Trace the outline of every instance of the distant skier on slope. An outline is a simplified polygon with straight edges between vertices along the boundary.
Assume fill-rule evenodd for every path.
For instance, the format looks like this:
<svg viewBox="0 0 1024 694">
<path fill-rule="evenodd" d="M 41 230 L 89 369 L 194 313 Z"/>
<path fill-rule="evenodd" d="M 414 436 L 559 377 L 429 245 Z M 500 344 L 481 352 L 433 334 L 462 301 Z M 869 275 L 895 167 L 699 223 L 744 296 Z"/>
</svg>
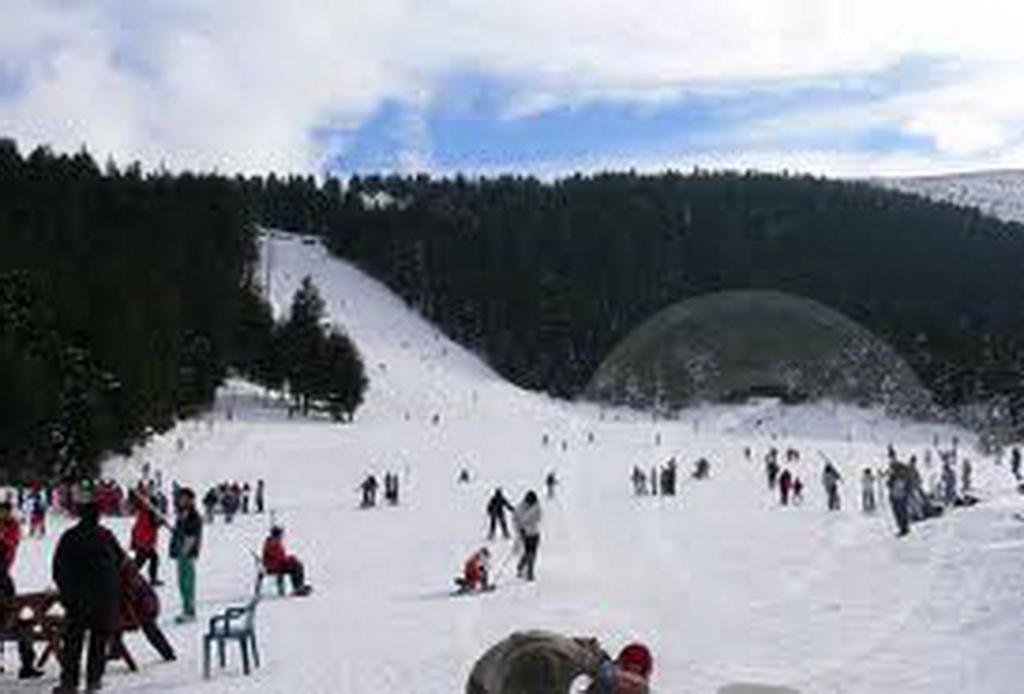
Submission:
<svg viewBox="0 0 1024 694">
<path fill-rule="evenodd" d="M 788 505 L 793 482 L 793 475 L 787 467 L 782 472 L 779 478 L 778 483 L 781 505 L 786 506 Z"/>
<path fill-rule="evenodd" d="M 545 479 L 545 484 L 547 492 L 547 499 L 553 499 L 555 495 L 555 491 L 558 481 L 554 471 L 548 473 Z"/>
<path fill-rule="evenodd" d="M 830 511 L 836 511 L 840 510 L 841 505 L 838 485 L 842 479 L 841 475 L 831 462 L 827 462 L 822 473 L 822 481 L 827 497 L 827 506 Z"/>
<path fill-rule="evenodd" d="M 488 539 L 493 540 L 497 526 L 501 528 L 502 534 L 505 539 L 509 539 L 509 533 L 505 515 L 506 510 L 512 511 L 516 510 L 513 506 L 504 496 L 501 488 L 497 488 L 491 497 L 486 507 L 490 525 L 488 535 Z"/>
<path fill-rule="evenodd" d="M 526 493 L 522 502 L 514 511 L 513 520 L 516 530 L 523 547 L 523 553 L 517 566 L 517 575 L 528 581 L 534 581 L 534 571 L 540 539 L 540 526 L 542 514 L 537 494 L 531 490 Z"/>
<path fill-rule="evenodd" d="M 770 490 L 775 490 L 780 469 L 777 459 L 777 450 L 772 447 L 765 458 L 765 469 L 768 486 Z"/>
<path fill-rule="evenodd" d="M 370 473 L 359 486 L 362 493 L 361 508 L 369 508 L 375 506 L 378 483 L 376 477 Z"/>
<path fill-rule="evenodd" d="M 894 458 L 890 462 L 888 477 L 888 489 L 890 502 L 894 517 L 897 524 L 899 537 L 909 534 L 910 521 L 909 502 L 912 491 L 911 471 L 908 466 Z"/>
<path fill-rule="evenodd" d="M 861 480 L 862 492 L 862 511 L 865 513 L 873 513 L 876 509 L 875 486 L 875 477 L 871 468 L 865 468 L 862 474 Z"/>
<path fill-rule="evenodd" d="M 1014 447 L 1011 452 L 1011 471 L 1017 481 L 1021 480 L 1021 453 L 1019 448 Z"/>
</svg>

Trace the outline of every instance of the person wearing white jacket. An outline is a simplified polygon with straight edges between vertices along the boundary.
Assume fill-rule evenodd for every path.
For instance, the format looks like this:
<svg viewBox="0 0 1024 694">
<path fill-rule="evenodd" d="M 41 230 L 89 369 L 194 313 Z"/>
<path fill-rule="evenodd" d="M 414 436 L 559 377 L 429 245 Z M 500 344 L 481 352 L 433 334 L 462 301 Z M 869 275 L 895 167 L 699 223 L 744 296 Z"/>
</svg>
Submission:
<svg viewBox="0 0 1024 694">
<path fill-rule="evenodd" d="M 537 494 L 532 490 L 527 492 L 522 503 L 514 510 L 513 521 L 517 532 L 523 546 L 523 552 L 517 567 L 517 575 L 529 581 L 534 581 L 534 569 L 540 538 L 540 526 L 542 514 Z"/>
</svg>

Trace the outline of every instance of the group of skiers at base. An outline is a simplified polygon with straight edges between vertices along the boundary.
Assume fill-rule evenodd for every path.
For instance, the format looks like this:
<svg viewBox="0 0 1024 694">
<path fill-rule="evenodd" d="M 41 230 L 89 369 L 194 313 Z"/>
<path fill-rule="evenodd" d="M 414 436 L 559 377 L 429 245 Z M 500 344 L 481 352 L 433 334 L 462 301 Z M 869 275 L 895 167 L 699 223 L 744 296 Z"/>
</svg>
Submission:
<svg viewBox="0 0 1024 694">
<path fill-rule="evenodd" d="M 566 694 L 583 690 L 588 694 L 649 694 L 649 682 L 653 669 L 653 659 L 649 649 L 639 642 L 626 645 L 613 660 L 594 638 L 572 638 L 550 632 L 540 630 L 514 633 L 493 646 L 478 659 L 471 670 L 465 689 L 466 694 Z"/>
</svg>

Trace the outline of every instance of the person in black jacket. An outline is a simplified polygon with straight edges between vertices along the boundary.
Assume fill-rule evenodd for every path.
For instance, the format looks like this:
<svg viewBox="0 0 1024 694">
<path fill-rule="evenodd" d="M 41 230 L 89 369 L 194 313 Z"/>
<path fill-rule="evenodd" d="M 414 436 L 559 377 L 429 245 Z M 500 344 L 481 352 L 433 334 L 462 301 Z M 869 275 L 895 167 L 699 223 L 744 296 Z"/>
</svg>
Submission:
<svg viewBox="0 0 1024 694">
<path fill-rule="evenodd" d="M 195 494 L 191 488 L 180 488 L 176 502 L 178 515 L 172 534 L 170 545 L 170 556 L 177 561 L 178 584 L 182 602 L 182 612 L 175 620 L 180 623 L 195 620 L 195 562 L 199 555 L 201 542 L 203 521 L 195 506 Z"/>
<path fill-rule="evenodd" d="M 119 557 L 123 555 L 113 534 L 99 523 L 99 509 L 89 491 L 80 491 L 78 506 L 79 522 L 64 533 L 58 544 L 53 561 L 53 578 L 60 592 L 60 599 L 66 613 L 63 630 L 60 685 L 53 691 L 57 694 L 77 692 L 80 679 L 81 657 L 87 631 L 89 634 L 86 679 L 87 692 L 95 692 L 101 688 L 109 639 L 118 626 L 120 596 Z"/>
<path fill-rule="evenodd" d="M 509 539 L 509 533 L 505 514 L 505 510 L 514 511 L 514 507 L 511 504 L 504 496 L 501 488 L 497 488 L 487 504 L 487 512 L 489 517 L 490 525 L 488 537 L 493 541 L 496 529 L 499 525 L 505 539 Z"/>
</svg>

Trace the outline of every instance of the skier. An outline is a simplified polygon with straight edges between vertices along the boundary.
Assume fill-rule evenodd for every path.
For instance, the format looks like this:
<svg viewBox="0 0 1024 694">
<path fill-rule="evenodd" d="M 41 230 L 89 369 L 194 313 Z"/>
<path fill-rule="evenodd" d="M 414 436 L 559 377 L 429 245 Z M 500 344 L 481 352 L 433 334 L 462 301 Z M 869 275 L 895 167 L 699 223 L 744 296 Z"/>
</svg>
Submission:
<svg viewBox="0 0 1024 694">
<path fill-rule="evenodd" d="M 513 522 L 523 547 L 523 552 L 517 567 L 517 575 L 529 581 L 534 581 L 534 570 L 540 539 L 540 524 L 542 516 L 538 498 L 535 492 L 531 490 L 526 493 L 522 502 L 513 512 Z"/>
<path fill-rule="evenodd" d="M 646 476 L 642 470 L 638 466 L 634 466 L 632 475 L 631 476 L 631 480 L 633 484 L 635 495 L 640 496 L 646 495 L 647 489 Z"/>
<path fill-rule="evenodd" d="M 972 478 L 973 470 L 972 465 L 969 459 L 964 458 L 961 467 L 961 486 L 962 496 L 966 497 L 972 490 Z"/>
<path fill-rule="evenodd" d="M 822 480 L 827 496 L 828 509 L 831 511 L 836 511 L 840 510 L 840 499 L 838 485 L 842 478 L 840 474 L 831 462 L 827 462 L 822 473 Z"/>
<path fill-rule="evenodd" d="M 802 492 L 804 486 L 802 481 L 799 477 L 795 476 L 792 485 L 792 500 L 794 505 L 798 505 L 802 504 L 803 498 Z"/>
<path fill-rule="evenodd" d="M 458 482 L 463 484 L 470 482 L 470 476 L 469 471 L 464 467 L 460 472 L 458 478 Z"/>
<path fill-rule="evenodd" d="M 908 466 L 893 458 L 890 463 L 888 478 L 888 489 L 890 502 L 894 517 L 897 524 L 899 537 L 908 535 L 910 522 L 909 502 L 912 491 L 911 471 Z"/>
<path fill-rule="evenodd" d="M 86 632 L 89 633 L 86 680 L 87 691 L 93 692 L 101 689 L 110 636 L 118 629 L 120 593 L 120 557 L 124 555 L 113 534 L 99 523 L 100 512 L 92 490 L 79 488 L 77 502 L 79 522 L 62 535 L 54 555 L 52 572 L 65 612 L 62 639 L 60 684 L 53 690 L 55 694 L 73 694 L 78 691 L 81 669 L 81 659 Z"/>
<path fill-rule="evenodd" d="M 875 486 L 875 477 L 871 468 L 865 468 L 862 474 L 861 482 L 862 486 L 862 509 L 864 513 L 873 513 L 876 509 Z"/>
<path fill-rule="evenodd" d="M 497 488 L 489 500 L 486 508 L 490 524 L 488 539 L 493 541 L 495 533 L 497 527 L 500 526 L 504 538 L 509 539 L 509 533 L 505 515 L 505 510 L 514 511 L 515 509 L 509 501 L 504 496 L 501 488 Z"/>
<path fill-rule="evenodd" d="M 663 474 L 663 483 L 665 495 L 674 496 L 676 492 L 677 472 L 677 464 L 675 458 L 671 458 L 667 464 Z"/>
<path fill-rule="evenodd" d="M 553 499 L 555 495 L 555 489 L 558 483 L 558 481 L 554 471 L 548 473 L 545 479 L 545 483 L 547 491 L 547 499 Z"/>
<path fill-rule="evenodd" d="M 947 457 L 943 463 L 942 472 L 942 478 L 943 500 L 947 506 L 952 506 L 956 504 L 958 499 L 957 494 L 957 480 L 951 457 Z"/>
<path fill-rule="evenodd" d="M 179 590 L 182 602 L 182 611 L 175 621 L 179 623 L 193 621 L 195 617 L 195 564 L 200 552 L 203 521 L 195 506 L 195 494 L 192 489 L 184 487 L 179 490 L 176 502 L 178 517 L 172 532 L 169 550 L 170 557 L 176 560 Z"/>
<path fill-rule="evenodd" d="M 135 554 L 134 561 L 139 572 L 148 563 L 149 580 L 151 585 L 158 586 L 163 584 L 158 579 L 158 570 L 159 560 L 156 548 L 159 526 L 161 522 L 151 504 L 145 496 L 141 496 L 131 534 L 131 548 Z"/>
<path fill-rule="evenodd" d="M 262 514 L 264 511 L 264 479 L 258 479 L 254 498 L 256 513 Z"/>
<path fill-rule="evenodd" d="M 375 476 L 370 473 L 360 486 L 362 494 L 361 508 L 367 508 L 375 506 L 376 491 L 378 487 L 378 483 Z"/>
<path fill-rule="evenodd" d="M 708 478 L 710 471 L 710 463 L 707 459 L 702 457 L 696 461 L 692 476 L 694 479 L 701 480 Z"/>
<path fill-rule="evenodd" d="M 454 579 L 460 592 L 470 592 L 480 590 L 488 590 L 492 588 L 489 579 L 490 551 L 484 546 L 468 558 L 464 565 L 463 575 Z"/>
<path fill-rule="evenodd" d="M 293 596 L 308 596 L 312 590 L 305 580 L 304 564 L 296 557 L 287 553 L 283 544 L 284 528 L 276 525 L 271 528 L 263 548 L 262 559 L 265 570 L 269 573 L 274 574 L 285 573 L 291 578 Z"/>
<path fill-rule="evenodd" d="M 1011 470 L 1016 480 L 1021 480 L 1021 453 L 1018 447 L 1014 447 L 1011 452 Z"/>
<path fill-rule="evenodd" d="M 782 472 L 778 480 L 778 484 L 780 496 L 781 505 L 785 506 L 789 504 L 789 499 L 793 481 L 793 475 L 787 467 Z"/>
<path fill-rule="evenodd" d="M 775 490 L 780 469 L 777 459 L 777 451 L 773 447 L 766 456 L 765 461 L 765 467 L 768 486 L 770 490 Z"/>
<path fill-rule="evenodd" d="M 249 514 L 251 489 L 250 484 L 246 481 L 241 488 L 241 514 Z"/>
<path fill-rule="evenodd" d="M 205 511 L 206 523 L 212 523 L 214 519 L 214 515 L 217 506 L 220 502 L 220 496 L 217 487 L 211 487 L 204 496 L 203 500 L 203 504 Z"/>
<path fill-rule="evenodd" d="M 0 600 L 9 599 L 16 596 L 16 589 L 10 572 L 13 564 L 17 543 L 12 544 L 4 534 L 0 533 Z M 33 679 L 43 676 L 43 672 L 34 667 L 35 655 L 32 639 L 26 638 L 18 641 L 18 649 L 20 661 L 19 679 Z M 0 508 L 4 509 L 1 513 L 10 514 L 10 502 L 0 502 Z"/>
</svg>

